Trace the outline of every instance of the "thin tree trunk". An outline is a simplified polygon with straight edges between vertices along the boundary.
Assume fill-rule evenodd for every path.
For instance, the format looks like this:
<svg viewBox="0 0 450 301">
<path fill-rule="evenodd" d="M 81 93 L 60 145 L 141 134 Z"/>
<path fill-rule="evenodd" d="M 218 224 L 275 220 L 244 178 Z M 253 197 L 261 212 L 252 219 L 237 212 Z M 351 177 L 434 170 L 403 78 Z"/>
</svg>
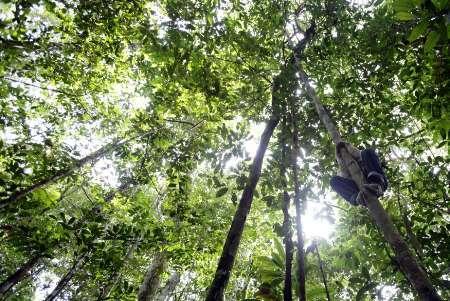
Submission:
<svg viewBox="0 0 450 301">
<path fill-rule="evenodd" d="M 291 226 L 289 210 L 290 204 L 290 198 L 288 192 L 286 177 L 286 157 L 287 149 L 284 137 L 286 136 L 286 126 L 285 126 L 281 135 L 280 143 L 282 146 L 282 153 L 280 165 L 280 177 L 283 190 L 283 204 L 282 209 L 284 218 L 283 223 L 283 229 L 285 249 L 285 271 L 284 280 L 283 295 L 284 301 L 292 301 L 292 271 L 293 251 L 293 247 Z"/>
<path fill-rule="evenodd" d="M 112 151 L 134 139 L 142 137 L 147 135 L 151 133 L 145 133 L 145 134 L 130 138 L 126 140 L 120 141 L 117 140 L 101 148 L 89 155 L 81 159 L 76 161 L 71 167 L 61 170 L 50 176 L 46 178 L 41 180 L 34 184 L 24 188 L 10 195 L 0 202 L 0 209 L 5 207 L 23 198 L 30 193 L 38 189 L 55 182 L 60 179 L 64 178 L 70 175 L 87 164 L 94 162 L 103 156 Z"/>
<path fill-rule="evenodd" d="M 19 200 L 26 196 L 28 194 L 36 190 L 54 182 L 62 178 L 64 178 L 70 175 L 74 172 L 88 163 L 93 162 L 97 159 L 104 155 L 113 148 L 112 146 L 116 145 L 116 143 L 112 143 L 77 161 L 70 167 L 66 169 L 61 170 L 52 175 L 47 178 L 41 180 L 34 184 L 24 188 L 14 193 L 4 200 L 0 202 L 0 208 L 3 208 L 10 204 Z"/>
<path fill-rule="evenodd" d="M 363 186 L 365 179 L 358 165 L 347 152 L 342 151 L 343 160 L 349 171 L 352 178 L 358 186 L 360 190 L 364 192 L 364 196 L 370 213 L 377 225 L 381 230 L 385 238 L 393 249 L 400 266 L 405 273 L 409 281 L 416 291 L 420 299 L 428 301 L 442 300 L 436 291 L 424 270 L 420 266 L 417 260 L 399 233 L 392 220 L 383 207 L 377 197 L 373 194 L 365 190 Z M 319 117 L 327 129 L 335 144 L 339 143 L 342 139 L 331 118 L 324 108 L 313 88 L 310 86 L 308 78 L 304 71 L 298 65 L 300 78 L 306 88 L 307 93 L 314 103 Z"/>
<path fill-rule="evenodd" d="M 318 246 L 316 242 L 314 242 L 315 250 L 318 260 L 320 270 L 323 283 L 325 288 L 327 299 L 329 301 L 331 301 L 331 299 L 328 288 L 326 277 L 323 266 L 323 262 L 322 262 L 318 248 Z"/>
<path fill-rule="evenodd" d="M 175 290 L 176 287 L 180 281 L 180 275 L 175 271 L 171 276 L 164 287 L 162 289 L 158 296 L 157 295 L 156 301 L 166 301 Z"/>
<path fill-rule="evenodd" d="M 67 285 L 81 266 L 83 266 L 87 257 L 89 253 L 90 252 L 85 252 L 85 253 L 78 257 L 75 261 L 72 266 L 69 270 L 60 280 L 57 285 L 51 293 L 46 297 L 45 301 L 51 301 L 55 299 Z"/>
<path fill-rule="evenodd" d="M 160 252 L 155 255 L 144 277 L 144 279 L 139 289 L 138 296 L 138 301 L 152 301 L 155 295 L 159 288 L 160 284 L 160 277 L 165 268 L 166 262 L 165 254 L 162 252 Z"/>
<path fill-rule="evenodd" d="M 0 284 L 0 297 L 3 297 L 6 293 L 27 276 L 28 276 L 30 272 L 33 268 L 39 261 L 42 257 L 38 255 L 38 256 L 33 257 L 27 261 L 27 262 Z"/>
<path fill-rule="evenodd" d="M 297 125 L 295 121 L 294 112 L 295 108 L 291 108 L 293 109 L 292 116 L 292 123 L 293 127 L 292 140 L 292 165 L 294 189 L 294 201 L 296 212 L 297 252 L 297 260 L 298 264 L 297 271 L 297 275 L 299 283 L 299 301 L 306 301 L 306 286 L 305 263 L 304 240 L 303 236 L 302 221 L 301 222 L 302 205 L 300 199 L 300 188 L 298 176 L 298 168 L 297 159 L 299 152 L 298 132 Z"/>
<path fill-rule="evenodd" d="M 100 290 L 100 293 L 97 299 L 98 301 L 106 299 L 109 295 L 112 290 L 116 285 L 119 280 L 121 267 L 119 267 L 111 274 L 107 282 L 107 286 L 103 285 Z M 122 267 L 133 257 L 133 254 L 136 249 L 140 239 L 136 239 L 134 243 L 129 247 L 127 253 L 124 258 L 123 262 Z"/>
<path fill-rule="evenodd" d="M 272 117 L 267 123 L 261 138 L 257 153 L 253 161 L 248 180 L 243 192 L 226 239 L 214 278 L 207 294 L 206 301 L 219 301 L 223 300 L 224 290 L 228 282 L 240 241 L 247 216 L 250 210 L 253 198 L 253 194 L 260 177 L 262 165 L 265 153 L 274 130 L 280 120 L 278 118 Z"/>
</svg>

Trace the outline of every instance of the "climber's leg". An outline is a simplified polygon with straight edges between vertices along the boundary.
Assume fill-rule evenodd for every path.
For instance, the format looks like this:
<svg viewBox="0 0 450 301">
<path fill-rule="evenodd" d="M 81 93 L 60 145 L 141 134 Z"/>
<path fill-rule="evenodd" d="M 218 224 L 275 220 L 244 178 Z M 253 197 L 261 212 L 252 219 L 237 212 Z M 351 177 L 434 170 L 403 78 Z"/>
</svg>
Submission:
<svg viewBox="0 0 450 301">
<path fill-rule="evenodd" d="M 359 201 L 357 200 L 358 196 L 359 190 L 356 184 L 353 180 L 345 178 L 339 176 L 335 176 L 331 178 L 330 184 L 333 190 L 335 191 L 348 202 L 353 205 L 358 205 Z"/>
<path fill-rule="evenodd" d="M 371 184 L 379 184 L 384 192 L 388 186 L 388 181 L 382 168 L 378 156 L 373 149 L 364 149 L 361 153 L 362 160 L 364 167 L 368 183 Z"/>
</svg>

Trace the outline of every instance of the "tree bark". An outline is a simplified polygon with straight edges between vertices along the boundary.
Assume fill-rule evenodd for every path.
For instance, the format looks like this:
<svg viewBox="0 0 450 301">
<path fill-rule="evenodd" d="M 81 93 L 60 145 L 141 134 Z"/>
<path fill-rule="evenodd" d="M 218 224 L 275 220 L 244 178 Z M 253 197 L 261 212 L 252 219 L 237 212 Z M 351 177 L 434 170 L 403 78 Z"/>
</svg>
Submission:
<svg viewBox="0 0 450 301">
<path fill-rule="evenodd" d="M 436 291 L 424 270 L 420 266 L 417 260 L 397 230 L 390 217 L 382 206 L 379 200 L 375 195 L 364 189 L 365 178 L 357 162 L 343 149 L 342 154 L 344 162 L 348 169 L 353 179 L 363 193 L 370 213 L 377 225 L 381 230 L 386 240 L 390 245 L 394 252 L 401 268 L 402 269 L 421 300 L 432 301 L 438 301 L 442 300 Z M 308 78 L 305 72 L 298 65 L 300 79 L 304 84 L 307 93 L 314 103 L 320 119 L 327 129 L 335 144 L 339 143 L 342 139 L 331 118 L 325 110 L 321 102 L 314 89 L 310 86 Z"/>
<path fill-rule="evenodd" d="M 315 251 L 318 259 L 319 267 L 321 274 L 322 280 L 325 288 L 327 299 L 327 301 L 331 301 L 331 299 L 328 288 L 326 277 L 323 266 L 323 263 L 321 259 L 317 244 L 318 243 L 314 242 Z"/>
<path fill-rule="evenodd" d="M 297 252 L 297 260 L 298 264 L 297 271 L 297 275 L 299 283 L 299 301 L 306 301 L 306 284 L 305 265 L 305 261 L 304 242 L 302 225 L 301 216 L 302 208 L 300 192 L 300 188 L 298 176 L 298 168 L 297 159 L 299 152 L 299 146 L 297 125 L 294 116 L 294 112 L 292 112 L 293 116 L 292 121 L 293 128 L 292 137 L 292 150 L 291 167 L 293 172 L 294 194 L 294 201 L 296 212 Z"/>
<path fill-rule="evenodd" d="M 83 266 L 87 257 L 89 253 L 90 252 L 86 252 L 78 257 L 75 261 L 72 266 L 69 270 L 60 280 L 57 285 L 51 293 L 46 297 L 45 301 L 51 301 L 55 299 L 67 285 L 81 266 Z"/>
<path fill-rule="evenodd" d="M 289 210 L 290 204 L 290 198 L 288 192 L 286 177 L 286 159 L 287 149 L 286 144 L 283 138 L 286 134 L 286 128 L 285 126 L 281 135 L 280 143 L 282 146 L 282 155 L 280 165 L 280 177 L 283 190 L 283 204 L 282 209 L 284 218 L 283 223 L 284 240 L 285 248 L 285 273 L 284 278 L 283 297 L 284 301 L 292 301 L 292 271 L 293 251 L 293 247 L 291 225 Z"/>
<path fill-rule="evenodd" d="M 138 296 L 138 301 L 152 301 L 155 295 L 159 288 L 160 284 L 160 277 L 165 268 L 166 262 L 165 254 L 162 252 L 158 252 L 154 257 L 144 277 L 144 279 L 139 289 Z"/>
<path fill-rule="evenodd" d="M 239 245 L 247 216 L 250 210 L 253 198 L 253 194 L 260 177 L 262 165 L 265 153 L 274 130 L 280 120 L 273 116 L 267 123 L 264 131 L 261 137 L 260 143 L 250 171 L 249 178 L 243 192 L 226 239 L 214 278 L 207 294 L 206 301 L 222 301 L 223 299 L 224 290 L 229 280 L 230 275 Z"/>
<path fill-rule="evenodd" d="M 175 271 L 171 276 L 164 287 L 163 287 L 161 291 L 158 295 L 156 299 L 156 301 L 166 301 L 170 296 L 170 294 L 174 292 L 176 287 L 180 281 L 180 275 Z"/>
<path fill-rule="evenodd" d="M 42 257 L 38 255 L 33 257 L 27 261 L 27 262 L 0 284 L 0 298 L 4 296 L 11 289 L 28 275 L 33 268 L 39 261 Z"/>
</svg>

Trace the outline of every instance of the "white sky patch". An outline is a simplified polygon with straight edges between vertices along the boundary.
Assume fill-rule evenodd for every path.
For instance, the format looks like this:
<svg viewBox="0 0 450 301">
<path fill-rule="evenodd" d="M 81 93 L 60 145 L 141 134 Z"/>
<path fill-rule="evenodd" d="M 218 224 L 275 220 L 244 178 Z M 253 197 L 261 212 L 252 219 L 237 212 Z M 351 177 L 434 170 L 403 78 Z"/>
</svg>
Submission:
<svg viewBox="0 0 450 301">
<path fill-rule="evenodd" d="M 43 98 L 42 91 L 43 90 L 38 87 L 41 87 L 41 83 L 35 82 L 27 78 L 15 78 L 11 77 L 10 84 L 12 87 L 17 88 L 21 88 L 27 91 L 27 95 L 31 97 L 38 98 Z M 48 89 L 54 89 L 54 87 L 50 85 L 46 86 L 48 93 L 49 92 L 50 92 Z"/>
<path fill-rule="evenodd" d="M 317 238 L 321 238 L 329 241 L 332 239 L 332 235 L 335 229 L 335 224 L 326 218 L 317 215 L 319 212 L 328 207 L 324 202 L 319 202 L 316 200 L 307 200 L 307 206 L 305 212 L 302 216 L 302 224 L 305 237 L 308 241 Z M 331 192 L 325 192 L 323 195 L 323 200 L 327 203 L 331 204 L 335 203 L 332 196 Z M 335 210 L 333 210 L 334 214 L 333 214 L 336 220 L 338 212 Z"/>
<path fill-rule="evenodd" d="M 89 155 L 111 142 L 103 137 L 95 136 L 95 129 L 99 127 L 100 123 L 98 122 L 94 122 L 83 126 L 90 135 L 86 136 L 66 136 L 63 142 L 72 149 L 72 154 L 75 158 L 80 159 Z M 101 158 L 94 163 L 91 173 L 91 179 L 94 183 L 111 187 L 118 187 L 120 184 L 116 166 L 111 159 Z M 77 131 L 77 129 L 73 129 L 73 131 Z"/>
<path fill-rule="evenodd" d="M 59 278 L 53 273 L 46 271 L 42 271 L 37 277 L 35 285 L 35 293 L 34 291 L 33 301 L 38 301 L 45 300 L 45 297 L 50 293 L 51 293 L 56 286 L 59 280 Z"/>
<path fill-rule="evenodd" d="M 31 140 L 30 142 L 40 144 L 42 144 L 47 136 L 46 131 L 52 130 L 50 124 L 46 122 L 43 118 L 36 118 L 34 119 L 27 119 L 25 122 L 27 126 L 28 126 L 30 130 Z"/>
<path fill-rule="evenodd" d="M 259 144 L 261 136 L 265 128 L 266 124 L 265 122 L 257 123 L 253 122 L 250 126 L 250 136 L 251 138 L 244 142 L 243 147 L 245 151 L 252 159 L 255 157 Z M 232 157 L 225 163 L 225 170 L 229 170 L 237 167 L 239 163 L 244 159 L 240 157 Z M 265 159 L 267 159 L 271 154 L 270 150 L 268 149 L 265 155 Z M 268 160 L 263 160 L 265 162 Z"/>
<path fill-rule="evenodd" d="M 0 131 L 0 139 L 6 144 L 14 144 L 19 137 L 19 136 L 14 128 L 10 127 L 6 127 L 2 130 L 4 131 Z"/>
<path fill-rule="evenodd" d="M 394 286 L 388 285 L 383 285 L 385 286 L 380 286 L 376 288 L 380 290 L 381 290 L 381 298 L 378 298 L 377 296 L 377 301 L 391 300 L 392 297 L 398 292 L 398 288 Z"/>
<path fill-rule="evenodd" d="M 119 103 L 124 110 L 136 110 L 145 109 L 151 102 L 149 98 L 138 94 L 136 91 L 138 88 L 139 83 L 132 80 L 126 81 L 128 82 L 114 84 L 108 92 L 107 96 L 113 99 L 120 99 Z"/>
<path fill-rule="evenodd" d="M 248 140 L 244 143 L 244 148 L 252 158 L 254 158 L 258 149 L 261 136 L 265 128 L 266 124 L 267 123 L 254 123 L 251 127 L 250 132 L 252 136 L 252 138 Z M 267 149 L 266 154 L 266 156 L 268 152 L 271 152 Z"/>
<path fill-rule="evenodd" d="M 325 95 L 329 95 L 333 94 L 334 91 L 331 86 L 327 84 L 324 89 L 324 91 Z"/>
<path fill-rule="evenodd" d="M 106 186 L 117 188 L 120 184 L 119 181 L 119 177 L 117 173 L 117 170 L 113 161 L 109 159 L 103 158 L 98 161 L 94 165 L 91 173 L 93 182 L 97 183 L 101 185 Z"/>
<path fill-rule="evenodd" d="M 363 6 L 364 6 L 372 2 L 371 0 L 349 0 L 348 2 L 354 5 Z"/>
<path fill-rule="evenodd" d="M 336 38 L 338 35 L 337 31 L 335 27 L 333 27 L 331 31 L 331 34 L 333 38 Z"/>
<path fill-rule="evenodd" d="M 319 200 L 307 199 L 307 206 L 302 218 L 302 222 L 305 238 L 308 240 L 319 238 L 325 239 L 329 241 L 332 239 L 332 235 L 335 229 L 335 225 L 328 219 L 323 216 L 318 216 L 319 212 L 328 207 L 326 203 L 331 204 L 335 204 L 335 199 L 330 191 L 322 192 L 316 187 L 312 187 L 315 195 L 323 196 Z M 252 159 L 255 157 L 259 144 L 261 135 L 263 132 L 266 125 L 265 121 L 260 123 L 254 123 L 251 125 L 250 132 L 252 138 L 244 142 L 244 150 L 249 154 Z M 233 157 L 225 164 L 225 169 L 229 170 L 230 169 L 237 166 L 242 159 L 238 157 Z M 292 204 L 290 211 L 291 216 L 295 216 L 295 209 Z M 335 219 L 337 219 L 338 211 L 333 207 L 333 215 Z M 267 149 L 264 162 L 267 162 L 267 157 L 270 156 L 270 151 Z M 299 159 L 298 162 L 300 169 L 303 165 L 302 160 Z"/>
<path fill-rule="evenodd" d="M 359 30 L 363 29 L 364 27 L 364 23 L 362 22 L 360 22 L 356 25 L 356 29 Z"/>
</svg>

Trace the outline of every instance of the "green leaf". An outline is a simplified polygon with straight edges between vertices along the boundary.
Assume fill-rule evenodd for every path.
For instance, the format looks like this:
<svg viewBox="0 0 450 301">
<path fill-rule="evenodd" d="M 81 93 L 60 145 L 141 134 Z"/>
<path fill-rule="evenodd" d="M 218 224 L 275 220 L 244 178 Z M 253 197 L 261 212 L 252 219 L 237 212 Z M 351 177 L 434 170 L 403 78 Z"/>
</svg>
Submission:
<svg viewBox="0 0 450 301">
<path fill-rule="evenodd" d="M 424 1 L 425 0 L 411 0 L 414 5 L 416 6 L 420 6 Z"/>
<path fill-rule="evenodd" d="M 368 280 L 370 280 L 370 274 L 366 266 L 362 266 L 362 275 Z"/>
<path fill-rule="evenodd" d="M 228 188 L 227 187 L 223 187 L 217 191 L 216 194 L 216 198 L 220 197 L 226 194 L 228 190 Z"/>
<path fill-rule="evenodd" d="M 206 16 L 207 22 L 208 25 L 212 25 L 213 23 L 213 15 L 209 14 Z"/>
<path fill-rule="evenodd" d="M 273 269 L 274 266 L 271 258 L 267 256 L 260 256 L 256 258 L 258 262 L 258 263 L 261 267 L 261 269 L 268 270 Z"/>
<path fill-rule="evenodd" d="M 272 255 L 272 260 L 276 266 L 277 266 L 282 269 L 284 268 L 284 257 L 281 256 L 281 254 L 278 254 L 273 252 Z"/>
<path fill-rule="evenodd" d="M 285 257 L 285 252 L 284 248 L 280 239 L 276 238 L 274 241 L 275 247 L 277 251 L 277 252 L 280 256 Z"/>
<path fill-rule="evenodd" d="M 413 19 L 415 17 L 409 12 L 398 12 L 395 14 L 395 18 L 400 21 L 409 21 Z"/>
<path fill-rule="evenodd" d="M 433 4 L 439 11 L 444 9 L 444 7 L 445 9 L 448 3 L 448 0 L 431 0 L 431 1 Z"/>
<path fill-rule="evenodd" d="M 434 31 L 431 31 L 427 36 L 427 38 L 425 42 L 424 47 L 425 52 L 428 52 L 432 50 L 436 45 L 438 41 L 440 36 L 438 32 Z"/>
<path fill-rule="evenodd" d="M 412 0 L 395 0 L 393 4 L 394 10 L 397 12 L 409 12 L 414 8 L 414 4 L 410 1 Z"/>
<path fill-rule="evenodd" d="M 428 20 L 425 20 L 421 22 L 413 28 L 408 38 L 408 42 L 412 42 L 416 40 L 425 33 L 426 30 L 428 26 Z"/>
</svg>

